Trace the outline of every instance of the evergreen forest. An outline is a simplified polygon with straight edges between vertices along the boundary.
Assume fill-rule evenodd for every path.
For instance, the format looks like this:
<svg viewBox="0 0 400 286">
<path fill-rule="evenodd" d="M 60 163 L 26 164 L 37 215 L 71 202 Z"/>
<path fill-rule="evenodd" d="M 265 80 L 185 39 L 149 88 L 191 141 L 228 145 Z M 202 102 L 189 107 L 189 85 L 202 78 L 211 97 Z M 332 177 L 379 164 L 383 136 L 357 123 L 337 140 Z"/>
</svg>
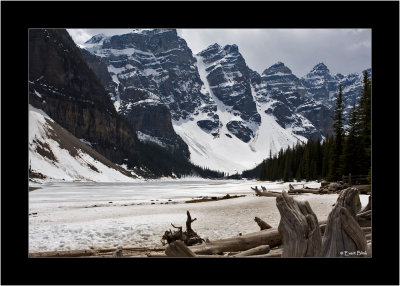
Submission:
<svg viewBox="0 0 400 286">
<path fill-rule="evenodd" d="M 285 150 L 281 149 L 274 157 L 270 152 L 270 156 L 254 169 L 243 172 L 242 177 L 251 178 L 258 178 L 262 181 L 267 181 L 281 180 L 285 181 L 300 180 L 315 180 L 324 179 L 330 181 L 341 180 L 343 175 L 351 174 L 354 177 L 362 175 L 367 176 L 369 181 L 371 177 L 371 80 L 366 71 L 363 75 L 363 90 L 358 104 L 354 104 L 346 119 L 344 116 L 344 107 L 342 95 L 342 87 L 339 86 L 333 118 L 333 126 L 334 134 L 331 136 L 326 136 L 325 140 L 318 139 L 315 141 L 309 140 L 304 144 L 298 144 Z"/>
</svg>

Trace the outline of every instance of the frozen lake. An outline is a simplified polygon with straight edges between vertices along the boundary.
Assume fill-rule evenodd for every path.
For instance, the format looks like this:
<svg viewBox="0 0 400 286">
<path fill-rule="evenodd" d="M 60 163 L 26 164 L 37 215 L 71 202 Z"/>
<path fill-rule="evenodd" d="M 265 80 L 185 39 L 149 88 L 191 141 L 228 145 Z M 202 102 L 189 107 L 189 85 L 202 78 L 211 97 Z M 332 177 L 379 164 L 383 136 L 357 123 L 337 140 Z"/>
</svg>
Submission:
<svg viewBox="0 0 400 286">
<path fill-rule="evenodd" d="M 167 180 L 152 180 L 134 183 L 47 183 L 40 185 L 41 188 L 29 193 L 29 252 L 78 249 L 87 249 L 91 247 L 156 247 L 161 246 L 160 240 L 165 230 L 172 228 L 171 224 L 185 226 L 187 209 L 191 212 L 193 218 L 197 218 L 192 227 L 201 237 L 213 240 L 258 231 L 258 227 L 254 220 L 257 215 L 276 228 L 279 223 L 280 216 L 275 204 L 275 198 L 256 197 L 250 187 L 264 185 L 267 189 L 276 191 L 287 190 L 289 183 L 261 182 L 250 180 L 213 180 L 197 179 Z M 319 219 L 326 219 L 332 205 L 337 200 L 337 195 L 307 195 L 296 196 L 296 199 L 307 199 Z M 227 194 L 234 195 L 246 195 L 245 197 L 216 201 L 187 204 L 183 202 L 201 196 L 223 196 Z M 320 183 L 310 182 L 304 186 L 319 187 Z M 367 196 L 360 196 L 363 206 L 368 202 Z M 291 183 L 297 188 L 302 187 L 303 183 Z"/>
<path fill-rule="evenodd" d="M 216 180 L 194 179 L 186 179 L 180 180 L 167 179 L 163 180 L 153 180 L 131 183 L 112 182 L 114 183 L 82 182 L 75 183 L 71 182 L 63 182 L 47 183 L 40 185 L 34 185 L 42 188 L 29 193 L 29 206 L 33 209 L 36 207 L 73 206 L 86 206 L 92 204 L 99 204 L 111 202 L 116 203 L 140 203 L 144 204 L 149 203 L 153 200 L 164 202 L 171 200 L 178 202 L 186 201 L 199 196 L 222 196 L 227 194 L 234 195 L 252 194 L 255 192 L 250 189 L 251 186 L 261 185 L 265 186 L 268 190 L 279 191 L 285 189 L 287 192 L 289 183 L 264 182 L 260 183 L 255 180 Z M 320 185 L 319 183 L 307 183 L 306 185 L 312 187 L 316 187 Z M 295 186 L 300 186 L 304 183 L 291 183 Z"/>
</svg>

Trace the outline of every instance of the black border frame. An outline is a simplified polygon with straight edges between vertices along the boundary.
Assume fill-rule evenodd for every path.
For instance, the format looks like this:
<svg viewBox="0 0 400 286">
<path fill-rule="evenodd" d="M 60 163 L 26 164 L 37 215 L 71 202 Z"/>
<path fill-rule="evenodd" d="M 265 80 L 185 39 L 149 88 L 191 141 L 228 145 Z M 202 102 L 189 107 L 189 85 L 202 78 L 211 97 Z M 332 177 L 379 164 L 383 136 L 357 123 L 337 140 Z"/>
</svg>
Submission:
<svg viewBox="0 0 400 286">
<path fill-rule="evenodd" d="M 2 2 L 1 6 L 2 26 L 1 30 L 2 54 L 1 116 L 2 140 L 1 223 L 2 227 L 1 248 L 1 284 L 94 284 L 98 285 L 137 284 L 257 284 L 399 284 L 399 186 L 398 182 L 399 166 L 399 135 L 399 9 L 399 2 L 329 2 L 180 2 L 91 2 Z M 345 258 L 329 259 L 308 258 L 294 259 L 181 259 L 139 258 L 135 259 L 57 258 L 27 258 L 28 214 L 27 202 L 28 192 L 26 144 L 28 131 L 27 66 L 28 28 L 101 28 L 150 27 L 200 28 L 372 28 L 372 39 L 373 155 L 373 257 L 369 259 L 349 259 Z M 379 273 L 380 266 L 385 270 Z"/>
</svg>

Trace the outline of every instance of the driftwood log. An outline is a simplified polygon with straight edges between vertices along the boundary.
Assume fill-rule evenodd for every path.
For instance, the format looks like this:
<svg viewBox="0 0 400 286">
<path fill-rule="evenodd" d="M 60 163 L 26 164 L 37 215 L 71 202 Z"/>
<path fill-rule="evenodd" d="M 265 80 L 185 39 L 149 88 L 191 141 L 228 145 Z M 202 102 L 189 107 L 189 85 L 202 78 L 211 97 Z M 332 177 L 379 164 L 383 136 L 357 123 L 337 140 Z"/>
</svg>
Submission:
<svg viewBox="0 0 400 286">
<path fill-rule="evenodd" d="M 240 252 L 230 257 L 245 257 L 257 255 L 261 255 L 269 253 L 270 249 L 270 246 L 268 245 L 262 245 L 245 251 Z"/>
<path fill-rule="evenodd" d="M 350 254 L 345 256 L 359 256 L 358 253 L 366 251 L 367 247 L 367 241 L 364 233 L 356 219 L 356 214 L 361 208 L 361 203 L 359 197 L 359 191 L 355 188 L 346 188 L 348 189 L 342 190 L 333 209 L 328 217 L 327 224 L 322 241 L 322 257 L 342 257 L 345 252 Z"/>
<path fill-rule="evenodd" d="M 284 248 L 275 248 L 277 249 L 273 249 L 268 253 L 263 256 L 265 257 L 282 257 L 283 249 Z"/>
<path fill-rule="evenodd" d="M 307 187 L 299 189 L 294 189 L 294 188 L 290 183 L 289 185 L 289 190 L 288 192 L 289 194 L 306 193 L 320 194 L 320 190 L 316 188 L 309 188 Z"/>
<path fill-rule="evenodd" d="M 254 221 L 257 223 L 260 228 L 260 230 L 263 230 L 272 228 L 272 226 L 271 226 L 267 223 L 258 217 L 255 217 Z"/>
<path fill-rule="evenodd" d="M 120 246 L 116 248 L 118 249 L 113 253 L 112 257 L 118 258 L 123 257 L 123 248 Z"/>
<path fill-rule="evenodd" d="M 264 191 L 259 190 L 257 186 L 255 188 L 251 187 L 252 190 L 254 190 L 257 196 L 274 197 L 278 197 L 280 194 L 280 192 L 276 192 L 268 191 L 264 190 Z"/>
<path fill-rule="evenodd" d="M 282 242 L 281 236 L 277 229 L 269 229 L 253 233 L 247 234 L 241 236 L 213 241 L 209 243 L 204 243 L 200 245 L 196 245 L 189 247 L 194 253 L 199 254 L 205 254 L 210 255 L 221 254 L 225 252 L 232 252 L 243 251 L 248 250 L 255 247 L 263 245 L 268 245 L 271 247 L 279 246 Z"/>
<path fill-rule="evenodd" d="M 165 250 L 166 255 L 170 257 L 196 257 L 196 255 L 185 245 L 183 241 L 179 240 L 176 240 L 176 241 L 169 243 Z"/>
<path fill-rule="evenodd" d="M 282 257 L 306 257 L 321 256 L 321 250 L 322 242 L 318 220 L 307 201 L 299 201 L 295 200 L 287 194 L 287 192 L 283 191 L 281 196 L 276 198 L 276 204 L 281 215 L 281 219 L 278 228 L 279 233 L 282 235 L 283 247 Z"/>
</svg>

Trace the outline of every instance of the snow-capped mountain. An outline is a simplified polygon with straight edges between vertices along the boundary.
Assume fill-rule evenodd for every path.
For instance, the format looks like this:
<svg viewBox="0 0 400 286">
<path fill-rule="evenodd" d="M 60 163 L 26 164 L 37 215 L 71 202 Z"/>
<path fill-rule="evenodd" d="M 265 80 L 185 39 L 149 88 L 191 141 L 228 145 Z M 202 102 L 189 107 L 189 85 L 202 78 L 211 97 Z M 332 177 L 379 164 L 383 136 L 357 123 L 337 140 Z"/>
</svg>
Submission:
<svg viewBox="0 0 400 286">
<path fill-rule="evenodd" d="M 362 75 L 332 75 L 323 63 L 316 65 L 311 72 L 302 78 L 298 78 L 289 68 L 280 62 L 266 69 L 261 75 L 249 68 L 237 45 L 222 46 L 215 44 L 194 56 L 184 39 L 179 37 L 175 29 L 135 29 L 131 33 L 107 37 L 103 35 L 95 35 L 82 46 L 82 55 L 108 92 L 116 110 L 126 118 L 137 131 L 139 139 L 155 142 L 164 148 L 181 152 L 197 165 L 232 173 L 253 167 L 270 154 L 308 139 L 322 138 L 331 131 L 331 116 L 339 82 L 344 86 L 345 97 L 353 100 L 361 95 Z"/>
<path fill-rule="evenodd" d="M 41 110 L 29 105 L 29 163 L 30 178 L 39 181 L 45 180 L 82 181 L 112 182 L 121 181 L 135 181 L 139 176 L 132 171 L 128 171 L 121 166 L 115 164 L 91 148 L 93 144 L 83 139 L 79 139 L 59 125 L 44 112 Z M 37 96 L 42 96 L 37 91 Z"/>
<path fill-rule="evenodd" d="M 345 106 L 345 116 L 349 110 L 355 102 L 357 105 L 362 92 L 363 80 L 363 76 L 364 70 L 360 73 L 352 73 L 347 75 L 337 74 L 332 74 L 324 63 L 318 63 L 308 74 L 301 79 L 302 84 L 306 87 L 308 92 L 320 103 L 332 109 L 335 108 L 334 107 L 339 85 L 342 85 L 343 99 Z M 366 72 L 371 76 L 371 69 L 367 69 Z"/>
<path fill-rule="evenodd" d="M 143 98 L 126 103 L 143 107 L 142 112 L 138 111 L 129 118 L 117 112 L 112 100 L 101 81 L 112 78 L 107 70 L 102 73 L 103 68 L 107 66 L 108 60 L 98 61 L 90 68 L 82 56 L 81 52 L 65 29 L 30 29 L 29 34 L 29 103 L 32 107 L 42 110 L 56 123 L 76 137 L 90 143 L 93 149 L 113 163 L 121 166 L 125 166 L 136 174 L 148 178 L 155 178 L 163 176 L 179 177 L 183 175 L 193 175 L 219 177 L 223 174 L 195 166 L 188 160 L 189 153 L 188 147 L 180 137 L 175 134 L 163 141 L 151 134 L 138 130 L 138 126 L 142 126 L 145 130 L 150 125 L 156 134 L 173 130 L 170 111 L 166 105 L 157 103 L 159 96 L 154 94 L 149 90 L 140 89 L 134 90 L 133 95 Z M 70 169 L 73 159 L 59 160 L 54 158 L 54 164 L 62 173 L 64 169 Z M 44 161 L 50 160 L 52 156 L 46 158 L 46 150 L 50 150 L 55 154 L 54 148 L 48 147 L 43 143 L 39 153 Z M 107 39 L 100 35 L 91 42 L 93 47 L 100 42 L 104 43 Z M 100 171 L 102 167 L 89 163 Z M 40 173 L 48 177 L 54 177 L 50 174 Z M 70 135 L 64 138 L 68 142 Z M 72 150 L 72 156 L 77 153 Z M 51 173 L 52 167 L 47 169 Z M 47 127 L 48 132 L 53 132 Z M 43 137 L 44 142 L 48 137 Z"/>
<path fill-rule="evenodd" d="M 260 77 L 255 76 L 253 83 L 255 93 L 255 97 L 258 103 L 263 106 L 263 112 L 273 116 L 281 127 L 299 136 L 315 139 L 324 135 L 321 131 L 316 121 L 309 113 L 310 109 L 315 112 L 319 112 L 325 108 L 317 104 L 313 98 L 308 92 L 306 88 L 302 85 L 300 81 L 284 63 L 278 62 L 265 70 Z"/>
</svg>

